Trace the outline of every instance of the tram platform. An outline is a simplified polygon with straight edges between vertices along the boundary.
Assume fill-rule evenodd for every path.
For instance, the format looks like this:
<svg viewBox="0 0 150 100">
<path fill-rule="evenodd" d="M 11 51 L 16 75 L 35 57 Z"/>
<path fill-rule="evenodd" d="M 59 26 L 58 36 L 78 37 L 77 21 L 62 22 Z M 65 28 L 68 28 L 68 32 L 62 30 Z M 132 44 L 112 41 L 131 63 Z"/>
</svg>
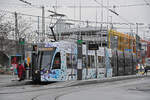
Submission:
<svg viewBox="0 0 150 100">
<path fill-rule="evenodd" d="M 0 73 L 0 87 L 4 87 L 15 86 L 26 85 L 30 83 L 31 81 L 32 80 L 27 80 L 17 81 L 19 80 L 17 75 L 1 75 Z"/>
<path fill-rule="evenodd" d="M 61 82 L 54 83 L 56 84 L 53 86 L 57 87 L 72 86 L 85 85 L 92 84 L 101 83 L 115 81 L 130 79 L 139 78 L 146 77 L 150 77 L 150 72 L 146 75 L 138 74 L 134 75 L 122 76 L 112 77 L 97 79 L 80 80 L 78 80 L 76 82 L 76 80 Z M 10 75 L 0 75 L 0 87 L 7 87 L 16 86 L 27 85 L 31 84 L 32 80 L 27 80 L 27 79 L 22 81 L 18 81 L 17 75 L 14 76 Z"/>
<path fill-rule="evenodd" d="M 97 79 L 93 79 L 83 80 L 75 82 L 71 82 L 73 83 L 69 85 L 71 86 L 73 86 L 84 85 L 94 84 L 108 82 L 118 81 L 130 79 L 142 78 L 146 77 L 150 77 L 150 73 L 146 74 L 148 75 L 138 74 L 134 75 L 122 76 L 112 77 Z"/>
</svg>

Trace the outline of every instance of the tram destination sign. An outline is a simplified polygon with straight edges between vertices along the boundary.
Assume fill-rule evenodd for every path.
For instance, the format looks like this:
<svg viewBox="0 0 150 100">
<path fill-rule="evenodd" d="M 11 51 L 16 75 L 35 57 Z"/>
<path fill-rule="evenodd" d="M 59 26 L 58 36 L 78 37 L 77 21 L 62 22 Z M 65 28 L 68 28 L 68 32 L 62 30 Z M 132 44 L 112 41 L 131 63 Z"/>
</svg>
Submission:
<svg viewBox="0 0 150 100">
<path fill-rule="evenodd" d="M 52 51 L 56 48 L 52 47 L 47 47 L 49 48 L 39 48 L 40 51 Z"/>
<path fill-rule="evenodd" d="M 89 44 L 88 47 L 89 50 L 98 50 L 99 49 L 98 44 Z"/>
</svg>

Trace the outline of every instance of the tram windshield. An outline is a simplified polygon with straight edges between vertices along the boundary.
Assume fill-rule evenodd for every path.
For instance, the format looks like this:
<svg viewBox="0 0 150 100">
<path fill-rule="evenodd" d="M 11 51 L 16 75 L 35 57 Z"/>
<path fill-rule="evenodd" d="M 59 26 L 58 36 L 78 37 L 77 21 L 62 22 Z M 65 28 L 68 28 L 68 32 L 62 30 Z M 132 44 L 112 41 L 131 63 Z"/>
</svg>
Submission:
<svg viewBox="0 0 150 100">
<path fill-rule="evenodd" d="M 56 48 L 48 48 L 50 49 L 46 48 L 43 48 L 39 50 L 38 55 L 38 66 L 40 66 L 42 68 L 50 68 L 50 67 L 52 60 L 52 59 L 54 55 L 54 51 L 55 53 Z"/>
</svg>

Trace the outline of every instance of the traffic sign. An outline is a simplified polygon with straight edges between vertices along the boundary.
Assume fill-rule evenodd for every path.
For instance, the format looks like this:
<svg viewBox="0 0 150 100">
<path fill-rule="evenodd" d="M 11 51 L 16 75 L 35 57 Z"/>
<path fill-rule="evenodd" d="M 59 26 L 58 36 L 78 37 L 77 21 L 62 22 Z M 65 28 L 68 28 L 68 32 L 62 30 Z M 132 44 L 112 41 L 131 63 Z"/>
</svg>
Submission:
<svg viewBox="0 0 150 100">
<path fill-rule="evenodd" d="M 25 43 L 25 39 L 23 38 L 19 38 L 19 44 L 24 45 Z"/>
<path fill-rule="evenodd" d="M 78 45 L 79 44 L 82 44 L 83 40 L 77 40 Z"/>
</svg>

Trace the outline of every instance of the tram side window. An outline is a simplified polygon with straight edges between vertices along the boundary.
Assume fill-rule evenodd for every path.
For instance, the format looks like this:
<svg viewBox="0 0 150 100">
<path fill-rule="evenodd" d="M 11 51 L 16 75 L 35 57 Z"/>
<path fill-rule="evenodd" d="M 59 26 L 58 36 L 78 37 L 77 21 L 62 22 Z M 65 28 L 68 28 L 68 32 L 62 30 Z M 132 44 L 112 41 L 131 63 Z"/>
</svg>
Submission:
<svg viewBox="0 0 150 100">
<path fill-rule="evenodd" d="M 72 65 L 73 63 L 73 68 L 77 68 L 77 55 L 74 54 L 72 57 L 72 62 L 73 60 Z"/>
<path fill-rule="evenodd" d="M 98 56 L 98 64 L 99 68 L 104 68 L 104 57 L 102 56 Z"/>
<path fill-rule="evenodd" d="M 90 60 L 90 55 L 88 55 L 88 68 L 90 68 L 90 64 L 91 58 Z"/>
<path fill-rule="evenodd" d="M 77 59 L 75 54 L 73 54 L 67 53 L 66 56 L 66 60 L 67 68 L 76 68 L 77 66 Z"/>
<path fill-rule="evenodd" d="M 57 53 L 55 57 L 54 62 L 53 69 L 60 69 L 61 67 L 61 60 L 60 53 Z"/>
<path fill-rule="evenodd" d="M 94 68 L 95 68 L 95 62 L 93 54 L 91 57 L 91 67 Z"/>
<path fill-rule="evenodd" d="M 85 68 L 86 68 L 86 56 L 84 54 L 82 57 L 82 67 Z"/>
<path fill-rule="evenodd" d="M 102 63 L 102 57 L 100 56 L 98 56 L 98 63 Z"/>
<path fill-rule="evenodd" d="M 95 68 L 94 56 L 92 55 L 88 55 L 88 68 Z"/>
<path fill-rule="evenodd" d="M 71 63 L 71 54 L 67 53 L 66 56 L 66 58 L 67 68 L 72 68 Z"/>
</svg>

